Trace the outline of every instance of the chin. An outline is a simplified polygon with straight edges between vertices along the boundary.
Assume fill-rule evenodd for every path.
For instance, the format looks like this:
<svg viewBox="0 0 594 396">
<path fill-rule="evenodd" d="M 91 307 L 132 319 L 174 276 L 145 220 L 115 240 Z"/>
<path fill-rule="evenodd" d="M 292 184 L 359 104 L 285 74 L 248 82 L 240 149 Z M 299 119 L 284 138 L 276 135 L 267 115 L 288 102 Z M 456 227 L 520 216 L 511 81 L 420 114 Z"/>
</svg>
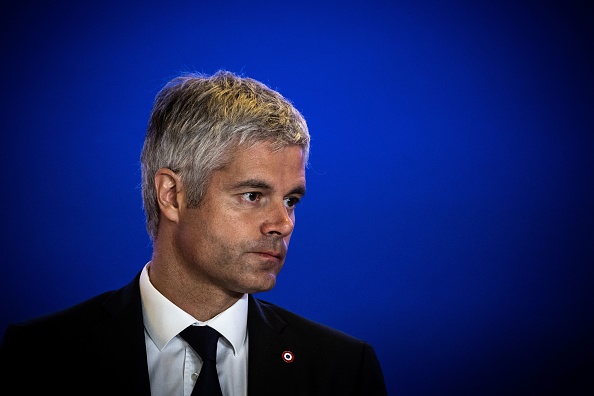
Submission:
<svg viewBox="0 0 594 396">
<path fill-rule="evenodd" d="M 246 290 L 245 293 L 252 294 L 261 292 L 265 292 L 273 289 L 276 284 L 276 275 L 271 274 L 267 274 L 267 275 L 264 279 L 260 279 L 256 280 L 250 285 L 244 284 Z"/>
</svg>

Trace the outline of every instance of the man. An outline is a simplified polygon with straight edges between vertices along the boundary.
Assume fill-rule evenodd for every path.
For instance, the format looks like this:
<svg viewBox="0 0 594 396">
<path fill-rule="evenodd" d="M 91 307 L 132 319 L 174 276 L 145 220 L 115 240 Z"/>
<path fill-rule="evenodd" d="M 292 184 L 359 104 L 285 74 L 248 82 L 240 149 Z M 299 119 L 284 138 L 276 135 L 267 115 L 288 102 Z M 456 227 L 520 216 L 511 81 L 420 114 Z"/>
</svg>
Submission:
<svg viewBox="0 0 594 396">
<path fill-rule="evenodd" d="M 20 394 L 36 394 L 169 395 L 212 394 L 229 396 L 244 395 L 386 395 L 382 372 L 374 350 L 369 344 L 298 316 L 272 304 L 254 298 L 252 294 L 272 289 L 283 265 L 295 220 L 295 207 L 306 191 L 305 167 L 309 151 L 309 133 L 303 117 L 284 97 L 257 81 L 221 71 L 210 77 L 190 74 L 173 79 L 158 93 L 150 118 L 141 157 L 143 198 L 147 228 L 153 242 L 153 256 L 132 282 L 118 291 L 107 292 L 59 313 L 8 327 L 0 353 L 2 385 Z M 208 346 L 195 344 L 212 338 Z"/>
</svg>

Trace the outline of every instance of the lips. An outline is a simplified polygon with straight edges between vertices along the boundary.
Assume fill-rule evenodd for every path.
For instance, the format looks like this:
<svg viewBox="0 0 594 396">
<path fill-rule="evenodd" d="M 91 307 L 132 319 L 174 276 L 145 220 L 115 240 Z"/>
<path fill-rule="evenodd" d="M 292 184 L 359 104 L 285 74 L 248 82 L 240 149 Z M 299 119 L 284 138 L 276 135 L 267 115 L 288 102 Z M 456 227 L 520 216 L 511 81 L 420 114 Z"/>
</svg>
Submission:
<svg viewBox="0 0 594 396">
<path fill-rule="evenodd" d="M 254 243 L 248 247 L 246 245 L 246 251 L 248 252 L 269 260 L 273 259 L 282 262 L 286 256 L 287 252 L 287 246 L 281 238 L 277 240 L 259 241 Z"/>
<path fill-rule="evenodd" d="M 256 251 L 258 252 L 254 252 L 254 253 L 266 256 L 270 256 L 275 258 L 279 260 L 282 260 L 285 256 L 285 252 L 277 251 Z"/>
</svg>

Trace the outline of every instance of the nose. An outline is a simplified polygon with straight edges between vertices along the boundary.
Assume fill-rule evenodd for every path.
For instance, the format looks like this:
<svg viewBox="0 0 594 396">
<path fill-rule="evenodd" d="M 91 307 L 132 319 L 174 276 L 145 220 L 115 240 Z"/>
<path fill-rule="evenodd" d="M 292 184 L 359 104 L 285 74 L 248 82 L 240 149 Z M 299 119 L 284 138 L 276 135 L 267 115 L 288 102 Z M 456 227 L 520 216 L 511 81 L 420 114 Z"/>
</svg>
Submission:
<svg viewBox="0 0 594 396">
<path fill-rule="evenodd" d="M 281 204 L 272 205 L 266 213 L 265 221 L 261 224 L 261 232 L 265 235 L 277 235 L 283 237 L 289 236 L 292 232 L 294 228 L 294 215 L 293 211 L 286 208 L 284 202 L 279 203 Z"/>
</svg>

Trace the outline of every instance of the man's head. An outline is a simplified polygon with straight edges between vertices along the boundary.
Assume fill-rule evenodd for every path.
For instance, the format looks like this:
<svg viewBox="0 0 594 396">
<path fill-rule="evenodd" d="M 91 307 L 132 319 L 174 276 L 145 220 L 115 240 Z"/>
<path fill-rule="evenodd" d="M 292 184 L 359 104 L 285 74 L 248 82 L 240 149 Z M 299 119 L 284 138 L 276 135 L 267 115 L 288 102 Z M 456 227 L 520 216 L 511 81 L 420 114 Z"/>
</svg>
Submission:
<svg viewBox="0 0 594 396">
<path fill-rule="evenodd" d="M 305 163 L 309 153 L 309 133 L 305 120 L 286 98 L 258 81 L 240 77 L 224 70 L 209 77 L 196 74 L 188 74 L 172 79 L 157 95 L 151 115 L 141 156 L 143 201 L 149 235 L 154 239 L 158 231 L 160 212 L 156 196 L 154 177 L 159 169 L 168 168 L 180 177 L 187 189 L 187 203 L 189 207 L 198 207 L 204 195 L 207 184 L 214 171 L 220 169 L 228 163 L 234 150 L 240 145 L 244 147 L 268 141 L 275 150 L 291 146 L 301 146 Z"/>
</svg>

